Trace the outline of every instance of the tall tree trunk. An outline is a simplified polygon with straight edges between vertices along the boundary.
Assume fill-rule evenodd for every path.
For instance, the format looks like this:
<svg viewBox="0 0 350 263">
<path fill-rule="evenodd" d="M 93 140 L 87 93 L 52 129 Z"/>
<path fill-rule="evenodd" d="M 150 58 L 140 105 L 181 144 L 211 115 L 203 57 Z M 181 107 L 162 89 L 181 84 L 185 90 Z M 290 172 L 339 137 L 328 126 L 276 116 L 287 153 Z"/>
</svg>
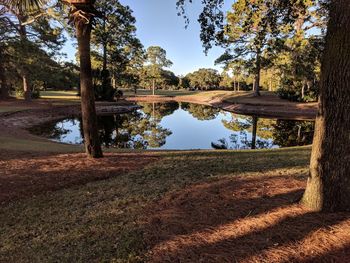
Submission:
<svg viewBox="0 0 350 263">
<path fill-rule="evenodd" d="M 27 102 L 31 101 L 32 98 L 31 89 L 30 83 L 28 77 L 28 70 L 26 69 L 26 65 L 23 65 L 21 71 L 22 82 L 24 94 L 24 98 Z M 21 24 L 25 21 L 25 18 L 21 15 L 18 16 L 19 22 L 19 33 L 23 51 L 25 52 L 25 57 L 27 57 L 29 52 L 28 47 L 28 42 L 26 26 Z"/>
<path fill-rule="evenodd" d="M 102 97 L 107 100 L 112 98 L 107 97 L 109 92 L 108 89 L 110 86 L 109 77 L 109 73 L 107 69 L 107 41 L 105 38 L 103 41 L 103 59 L 102 78 Z M 103 32 L 106 33 L 106 18 L 104 15 L 103 22 Z"/>
<path fill-rule="evenodd" d="M 80 76 L 81 98 L 82 118 L 83 124 L 84 140 L 85 148 L 86 152 L 89 157 L 98 158 L 103 157 L 101 146 L 99 140 L 95 104 L 94 91 L 93 91 L 91 66 L 90 49 L 91 24 L 86 24 L 77 22 L 76 27 L 77 36 L 79 53 L 80 59 Z"/>
<path fill-rule="evenodd" d="M 153 79 L 152 88 L 152 94 L 155 95 L 155 79 Z"/>
<path fill-rule="evenodd" d="M 259 49 L 256 54 L 256 64 L 255 75 L 253 88 L 254 92 L 254 96 L 260 96 L 260 92 L 259 90 L 260 86 L 260 82 L 261 64 L 261 53 Z"/>
<path fill-rule="evenodd" d="M 306 81 L 304 80 L 302 84 L 301 96 L 303 100 L 305 96 L 305 93 Z"/>
<path fill-rule="evenodd" d="M 326 45 L 323 57 L 321 73 L 320 99 L 310 166 L 310 172 L 305 193 L 301 202 L 313 210 L 330 212 L 350 210 L 350 113 L 350 36 L 349 32 L 350 24 L 350 2 L 347 0 L 333 0 L 331 4 L 330 17 L 326 39 Z"/>
<path fill-rule="evenodd" d="M 0 50 L 0 99 L 5 99 L 9 98 L 9 92 L 8 85 L 7 81 L 4 66 L 3 68 L 4 63 L 3 58 L 4 56 Z"/>
</svg>

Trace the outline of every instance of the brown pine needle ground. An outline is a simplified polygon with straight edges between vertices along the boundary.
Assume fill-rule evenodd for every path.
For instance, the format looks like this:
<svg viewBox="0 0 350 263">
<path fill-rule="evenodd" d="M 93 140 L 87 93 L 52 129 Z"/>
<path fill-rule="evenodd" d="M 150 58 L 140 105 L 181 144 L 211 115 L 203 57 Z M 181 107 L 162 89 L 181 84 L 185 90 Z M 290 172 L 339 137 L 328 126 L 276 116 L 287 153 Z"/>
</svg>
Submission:
<svg viewBox="0 0 350 263">
<path fill-rule="evenodd" d="M 298 178 L 293 175 L 286 175 L 280 176 L 271 174 L 263 177 L 249 177 L 225 178 L 209 183 L 204 183 L 190 187 L 185 190 L 169 195 L 152 208 L 152 214 L 149 221 L 150 225 L 147 232 L 147 238 L 150 246 L 149 257 L 150 262 L 300 262 L 304 261 L 327 262 L 350 262 L 350 219 L 349 214 L 327 214 L 313 213 L 294 202 L 301 196 L 306 181 L 302 178 Z"/>
</svg>

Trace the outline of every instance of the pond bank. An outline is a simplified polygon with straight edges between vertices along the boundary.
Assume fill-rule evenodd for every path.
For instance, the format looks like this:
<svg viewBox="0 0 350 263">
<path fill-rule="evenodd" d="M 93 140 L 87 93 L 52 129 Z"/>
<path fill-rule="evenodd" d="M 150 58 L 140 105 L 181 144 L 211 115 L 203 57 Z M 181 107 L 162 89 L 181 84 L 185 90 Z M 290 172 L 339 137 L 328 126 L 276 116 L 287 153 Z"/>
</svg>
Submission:
<svg viewBox="0 0 350 263">
<path fill-rule="evenodd" d="M 261 117 L 272 118 L 294 119 L 297 120 L 314 120 L 317 113 L 317 103 L 298 103 L 280 99 L 277 96 L 267 92 L 262 92 L 262 96 L 258 97 L 254 97 L 250 94 L 252 93 L 242 92 L 235 93 L 222 91 L 215 92 L 205 92 L 193 95 L 173 96 L 151 96 L 153 95 L 145 96 L 133 96 L 125 98 L 129 101 L 136 102 L 167 102 L 172 101 L 202 104 L 222 109 L 234 113 L 248 115 L 257 115 Z"/>
<path fill-rule="evenodd" d="M 31 134 L 27 129 L 34 126 L 47 122 L 69 117 L 79 116 L 81 114 L 80 103 L 68 104 L 60 104 L 60 102 L 56 100 L 42 100 L 34 101 L 30 103 L 19 100 L 10 100 L 6 101 L 1 101 L 0 109 L 4 109 L 0 113 L 0 137 L 27 139 L 35 141 L 48 141 L 45 139 Z M 134 103 L 122 100 L 117 102 L 96 102 L 96 109 L 97 113 L 102 115 L 112 113 L 117 114 L 130 112 L 137 107 Z"/>
</svg>

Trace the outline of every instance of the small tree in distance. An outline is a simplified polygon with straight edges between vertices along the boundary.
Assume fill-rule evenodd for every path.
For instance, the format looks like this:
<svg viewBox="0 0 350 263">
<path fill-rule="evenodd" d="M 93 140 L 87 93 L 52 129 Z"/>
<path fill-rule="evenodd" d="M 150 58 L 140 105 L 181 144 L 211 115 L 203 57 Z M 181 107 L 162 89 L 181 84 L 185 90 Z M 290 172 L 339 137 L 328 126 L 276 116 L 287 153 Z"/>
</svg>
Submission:
<svg viewBox="0 0 350 263">
<path fill-rule="evenodd" d="M 161 76 L 163 68 L 165 68 L 169 67 L 173 64 L 166 56 L 166 51 L 162 48 L 158 46 L 152 46 L 147 49 L 146 58 L 146 63 L 148 63 L 150 67 L 150 77 L 152 80 L 152 94 L 155 95 L 155 84 L 156 86 L 157 79 L 161 78 Z"/>
</svg>

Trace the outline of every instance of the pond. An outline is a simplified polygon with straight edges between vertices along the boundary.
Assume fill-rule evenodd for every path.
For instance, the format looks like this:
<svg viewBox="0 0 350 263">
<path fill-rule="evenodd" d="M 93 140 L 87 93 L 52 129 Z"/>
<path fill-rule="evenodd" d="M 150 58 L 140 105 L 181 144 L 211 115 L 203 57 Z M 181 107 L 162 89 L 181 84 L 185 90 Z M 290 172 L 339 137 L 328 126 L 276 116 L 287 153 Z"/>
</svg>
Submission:
<svg viewBox="0 0 350 263">
<path fill-rule="evenodd" d="M 201 149 L 246 149 L 277 148 L 311 144 L 314 130 L 314 121 L 303 121 L 272 119 L 261 118 L 256 116 L 248 116 L 235 114 L 211 107 L 197 104 L 187 103 L 168 102 L 166 103 L 138 103 L 142 108 L 126 114 L 103 116 L 98 116 L 98 122 L 100 139 L 105 147 L 136 149 L 165 149 L 178 150 Z M 83 144 L 83 139 L 81 118 L 68 118 L 49 123 L 30 129 L 34 134 L 44 136 L 54 141 L 71 144 Z"/>
</svg>

